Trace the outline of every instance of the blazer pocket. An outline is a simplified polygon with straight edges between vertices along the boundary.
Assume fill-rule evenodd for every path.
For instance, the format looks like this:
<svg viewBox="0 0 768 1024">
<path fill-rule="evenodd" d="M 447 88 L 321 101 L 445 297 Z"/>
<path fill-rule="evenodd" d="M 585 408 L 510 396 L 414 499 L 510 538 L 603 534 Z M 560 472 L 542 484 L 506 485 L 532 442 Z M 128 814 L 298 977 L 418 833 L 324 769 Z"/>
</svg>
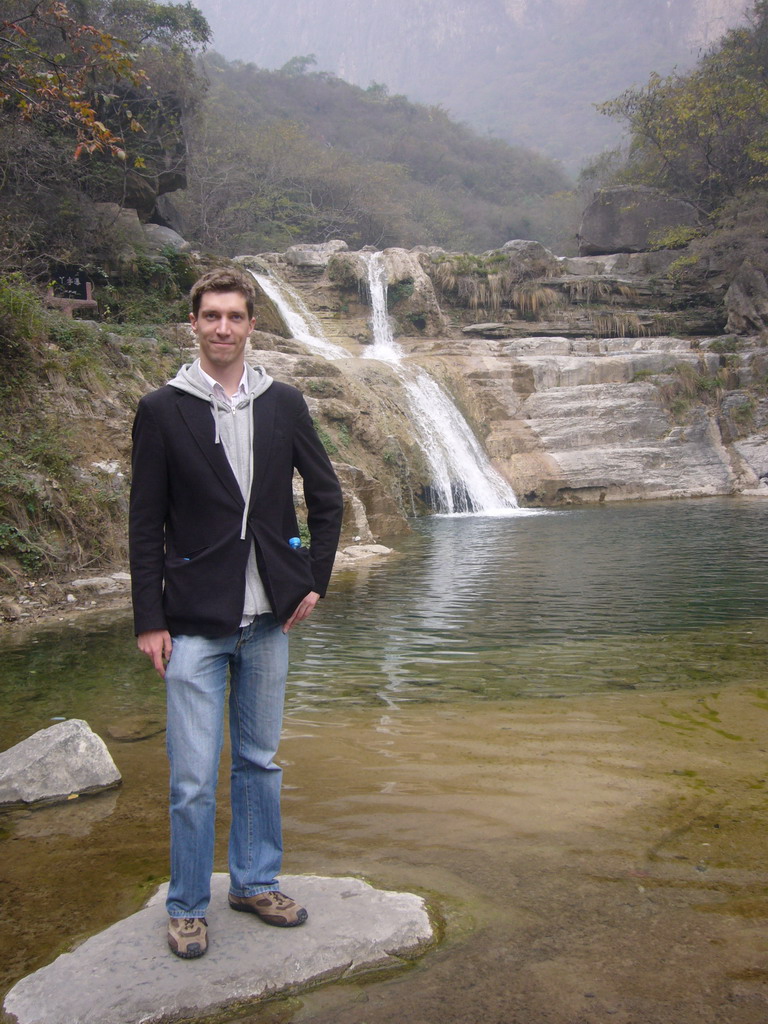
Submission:
<svg viewBox="0 0 768 1024">
<path fill-rule="evenodd" d="M 166 564 L 166 568 L 181 568 L 185 565 L 195 560 L 208 551 L 209 547 L 203 547 L 194 550 L 184 555 L 177 555 L 167 559 Z"/>
</svg>

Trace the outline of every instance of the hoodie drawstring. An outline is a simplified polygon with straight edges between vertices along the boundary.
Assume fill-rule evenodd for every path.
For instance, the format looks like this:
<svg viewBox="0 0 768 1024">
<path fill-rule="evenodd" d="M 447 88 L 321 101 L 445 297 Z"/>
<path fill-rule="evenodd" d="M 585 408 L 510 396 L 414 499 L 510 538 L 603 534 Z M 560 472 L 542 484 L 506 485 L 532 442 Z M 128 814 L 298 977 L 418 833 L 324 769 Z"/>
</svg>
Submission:
<svg viewBox="0 0 768 1024">
<path fill-rule="evenodd" d="M 248 428 L 248 449 L 249 453 L 248 466 L 248 483 L 244 495 L 244 505 L 240 539 L 245 541 L 247 532 L 247 520 L 249 512 L 250 500 L 254 475 L 253 431 L 253 402 L 255 397 L 253 393 L 248 394 L 248 412 L 247 416 Z"/>
<path fill-rule="evenodd" d="M 219 412 L 219 405 L 212 392 L 209 396 L 212 405 L 215 424 L 215 435 L 214 444 L 220 444 L 221 442 Z"/>
</svg>

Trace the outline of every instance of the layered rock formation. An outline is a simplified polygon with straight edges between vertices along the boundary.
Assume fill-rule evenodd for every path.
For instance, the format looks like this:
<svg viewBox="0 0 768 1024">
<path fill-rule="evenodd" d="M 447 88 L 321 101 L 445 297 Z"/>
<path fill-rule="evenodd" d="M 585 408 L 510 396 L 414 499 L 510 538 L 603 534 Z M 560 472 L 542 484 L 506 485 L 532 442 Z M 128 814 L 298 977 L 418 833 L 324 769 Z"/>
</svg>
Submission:
<svg viewBox="0 0 768 1024">
<path fill-rule="evenodd" d="M 357 551 L 408 527 L 408 518 L 433 510 L 437 476 L 414 404 L 410 387 L 421 378 L 438 383 L 471 428 L 495 470 L 513 487 L 521 505 L 744 493 L 768 495 L 768 264 L 757 239 L 748 254 L 732 245 L 733 231 L 716 249 L 648 252 L 559 259 L 535 242 L 519 240 L 482 255 L 444 252 L 436 248 L 354 253 L 341 242 L 240 259 L 261 278 L 277 274 L 287 287 L 259 291 L 251 358 L 302 390 L 343 484 L 346 510 L 342 545 Z M 22 486 L 43 496 L 57 530 L 53 554 L 64 563 L 70 543 L 87 552 L 98 513 L 100 551 L 107 542 L 115 565 L 125 564 L 125 504 L 130 471 L 130 425 L 139 395 L 172 375 L 179 363 L 194 356 L 194 340 L 188 324 L 169 329 L 161 340 L 118 336 L 94 323 L 77 329 L 110 390 L 88 388 L 78 374 L 67 375 L 65 351 L 35 395 L 68 427 L 61 440 L 76 475 L 71 480 L 44 466 L 23 467 Z M 31 582 L 13 598 L 0 598 L 0 615 L 15 620 L 61 599 L 80 609 L 76 581 L 44 587 Z M 373 338 L 368 268 L 383 261 L 388 288 L 388 309 L 398 356 L 385 358 Z M 289 326 L 272 294 L 290 298 L 290 291 L 315 325 L 303 332 Z M 93 516 L 70 521 L 71 493 L 79 495 L 95 492 Z M 23 549 L 3 555 L 9 574 L 24 579 Z M 39 528 L 17 499 L 19 535 L 25 538 Z M 447 491 L 459 493 L 466 477 L 451 475 Z M 705 272 L 691 278 L 692 255 Z"/>
<path fill-rule="evenodd" d="M 385 250 L 392 322 L 406 365 L 422 367 L 449 391 L 497 468 L 515 489 L 521 504 L 696 496 L 759 491 L 768 463 L 768 398 L 765 393 L 768 352 L 759 335 L 739 338 L 724 334 L 726 312 L 716 300 L 708 304 L 677 289 L 669 272 L 678 254 L 666 252 L 560 259 L 533 243 L 516 243 L 497 253 L 472 258 L 438 251 Z M 366 512 L 371 537 L 392 531 L 399 519 L 423 510 L 430 484 L 428 467 L 417 443 L 402 385 L 392 366 L 365 357 L 372 340 L 366 256 L 333 246 L 319 260 L 313 251 L 301 264 L 275 253 L 266 257 L 273 273 L 286 277 L 322 323 L 325 336 L 350 354 L 331 362 L 302 355 L 298 343 L 264 334 L 257 337 L 258 356 L 276 375 L 295 380 L 302 388 L 341 468 L 352 507 Z M 497 300 L 493 308 L 473 306 L 473 286 L 477 295 Z"/>
</svg>

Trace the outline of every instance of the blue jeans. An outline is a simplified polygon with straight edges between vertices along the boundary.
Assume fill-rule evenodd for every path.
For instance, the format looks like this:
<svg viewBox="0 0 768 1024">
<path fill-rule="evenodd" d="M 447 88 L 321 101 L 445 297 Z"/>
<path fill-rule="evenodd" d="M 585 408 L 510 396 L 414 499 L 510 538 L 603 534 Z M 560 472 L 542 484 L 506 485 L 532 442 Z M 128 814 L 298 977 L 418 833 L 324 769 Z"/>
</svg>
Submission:
<svg viewBox="0 0 768 1024">
<path fill-rule="evenodd" d="M 173 637 L 172 654 L 166 670 L 167 704 L 167 746 L 170 768 L 171 876 L 166 906 L 170 917 L 204 917 L 210 898 L 210 882 L 213 866 L 217 776 L 223 738 L 224 705 L 228 672 L 230 677 L 229 717 L 232 754 L 231 785 L 232 819 L 229 848 L 230 889 L 234 895 L 249 896 L 276 889 L 282 856 L 280 805 L 281 768 L 273 761 L 280 739 L 288 661 L 288 638 L 272 614 L 264 614 L 230 636 L 215 639 L 183 635 Z"/>
</svg>

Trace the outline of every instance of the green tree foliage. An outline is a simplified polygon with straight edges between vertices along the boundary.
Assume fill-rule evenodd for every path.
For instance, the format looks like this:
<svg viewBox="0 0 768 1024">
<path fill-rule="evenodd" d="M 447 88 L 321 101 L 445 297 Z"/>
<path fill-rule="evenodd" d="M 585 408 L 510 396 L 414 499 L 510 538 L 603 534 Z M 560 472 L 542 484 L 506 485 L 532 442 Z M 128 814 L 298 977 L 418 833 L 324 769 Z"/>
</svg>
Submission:
<svg viewBox="0 0 768 1024">
<path fill-rule="evenodd" d="M 513 237 L 535 237 L 560 246 L 574 230 L 575 211 L 565 177 L 556 164 L 526 149 L 479 136 L 451 119 L 441 108 L 413 104 L 375 84 L 365 91 L 326 73 L 309 72 L 312 58 L 296 58 L 274 73 L 213 55 L 205 60 L 209 86 L 206 104 L 189 124 L 190 145 L 189 188 L 180 201 L 192 237 L 201 245 L 231 254 L 281 248 L 297 240 L 316 242 L 341 236 L 352 245 L 398 245 L 433 244 L 451 248 L 491 248 Z"/>
<path fill-rule="evenodd" d="M 202 90 L 192 53 L 208 41 L 208 24 L 192 5 L 159 4 L 146 0 L 11 0 L 4 5 L 0 31 L 0 268 L 44 272 L 52 261 L 83 263 L 100 256 L 99 243 L 109 244 L 97 228 L 93 201 L 110 201 L 151 208 L 158 192 L 183 185 L 185 148 L 181 120 Z"/>
<path fill-rule="evenodd" d="M 691 200 L 706 212 L 714 211 L 726 198 L 768 182 L 768 0 L 756 0 L 746 25 L 728 32 L 717 47 L 706 55 L 688 75 L 652 76 L 644 88 L 630 90 L 601 107 L 604 113 L 624 121 L 632 134 L 628 162 L 620 178 L 652 184 Z"/>
<path fill-rule="evenodd" d="M 74 134 L 76 159 L 82 152 L 108 151 L 121 158 L 125 157 L 121 137 L 98 118 L 91 81 L 95 77 L 129 81 L 136 88 L 144 87 L 145 77 L 136 64 L 135 58 L 122 42 L 95 26 L 80 23 L 61 0 L 39 0 L 33 3 L 13 2 L 4 13 L 10 16 L 0 19 L 0 112 L 4 119 L 43 120 Z"/>
</svg>

